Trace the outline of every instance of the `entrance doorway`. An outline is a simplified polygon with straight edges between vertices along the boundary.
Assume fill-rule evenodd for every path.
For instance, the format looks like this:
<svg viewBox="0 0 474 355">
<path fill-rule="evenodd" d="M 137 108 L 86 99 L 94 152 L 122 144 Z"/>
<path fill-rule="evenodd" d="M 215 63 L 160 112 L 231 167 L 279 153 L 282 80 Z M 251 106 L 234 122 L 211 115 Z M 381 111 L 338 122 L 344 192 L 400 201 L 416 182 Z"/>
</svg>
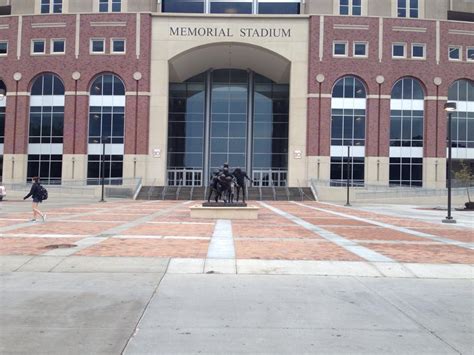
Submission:
<svg viewBox="0 0 474 355">
<path fill-rule="evenodd" d="M 233 69 L 219 69 L 205 72 L 180 83 L 170 83 L 169 90 L 168 145 L 168 185 L 202 186 L 206 184 L 213 172 L 222 167 L 226 162 L 233 168 L 242 168 L 253 179 L 256 186 L 286 186 L 288 169 L 288 128 L 289 106 L 289 85 L 276 83 L 269 79 L 252 71 Z"/>
</svg>

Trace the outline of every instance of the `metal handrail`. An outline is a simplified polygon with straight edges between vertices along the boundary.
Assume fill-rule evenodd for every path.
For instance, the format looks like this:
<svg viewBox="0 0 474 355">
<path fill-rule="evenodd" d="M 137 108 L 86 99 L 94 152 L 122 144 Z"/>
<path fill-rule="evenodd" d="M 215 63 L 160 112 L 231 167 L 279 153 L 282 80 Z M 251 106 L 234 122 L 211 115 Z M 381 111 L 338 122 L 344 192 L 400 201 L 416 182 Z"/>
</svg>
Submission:
<svg viewBox="0 0 474 355">
<path fill-rule="evenodd" d="M 275 187 L 273 183 L 273 180 L 272 182 L 272 186 L 271 184 L 272 188 L 273 196 L 274 201 L 276 201 L 276 194 Z"/>
<path fill-rule="evenodd" d="M 168 187 L 166 184 L 163 189 L 161 194 L 162 196 L 161 200 L 164 200 L 165 198 L 165 197 Z"/>
</svg>

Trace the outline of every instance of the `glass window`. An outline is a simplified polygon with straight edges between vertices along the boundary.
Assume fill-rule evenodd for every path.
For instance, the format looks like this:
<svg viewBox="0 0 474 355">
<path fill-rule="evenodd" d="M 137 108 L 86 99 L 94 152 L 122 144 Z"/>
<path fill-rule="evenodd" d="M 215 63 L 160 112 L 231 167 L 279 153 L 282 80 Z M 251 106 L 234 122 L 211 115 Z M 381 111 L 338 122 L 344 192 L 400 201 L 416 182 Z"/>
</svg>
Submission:
<svg viewBox="0 0 474 355">
<path fill-rule="evenodd" d="M 32 43 L 32 53 L 35 54 L 45 54 L 45 41 L 43 40 L 33 40 Z"/>
<path fill-rule="evenodd" d="M 125 40 L 123 39 L 113 39 L 112 42 L 112 53 L 125 53 L 126 50 L 125 45 Z"/>
<path fill-rule="evenodd" d="M 40 9 L 42 14 L 57 13 L 62 13 L 62 0 L 41 0 L 41 9 Z"/>
<path fill-rule="evenodd" d="M 62 13 L 62 0 L 53 0 L 53 13 Z"/>
<path fill-rule="evenodd" d="M 89 106 L 89 125 L 88 144 L 108 144 L 121 145 L 123 150 L 125 131 L 125 107 L 121 105 L 113 106 L 114 100 L 108 100 L 112 106 Z M 95 96 L 121 96 L 125 95 L 125 88 L 121 79 L 112 74 L 104 74 L 95 79 L 90 89 L 91 98 Z M 123 172 L 123 155 L 113 155 L 105 153 L 104 161 L 106 184 L 121 184 Z M 102 162 L 101 164 L 101 155 L 88 155 L 88 184 L 98 184 L 100 181 Z"/>
<path fill-rule="evenodd" d="M 108 12 L 109 6 L 109 0 L 99 0 L 99 12 Z"/>
<path fill-rule="evenodd" d="M 162 0 L 162 12 L 169 13 L 169 12 L 182 13 L 205 13 L 205 0 Z"/>
<path fill-rule="evenodd" d="M 340 0 L 340 4 L 339 11 L 340 15 L 349 15 L 349 0 Z"/>
<path fill-rule="evenodd" d="M 112 0 L 112 7 L 111 5 L 112 12 L 121 12 L 121 0 Z"/>
<path fill-rule="evenodd" d="M 65 40 L 61 39 L 53 39 L 52 42 L 51 48 L 51 52 L 55 54 L 61 54 L 65 53 Z"/>
<path fill-rule="evenodd" d="M 474 61 L 474 47 L 468 47 L 466 50 L 466 60 L 469 61 Z M 0 49 L 1 51 L 1 46 Z"/>
<path fill-rule="evenodd" d="M 390 132 L 390 147 L 402 147 L 406 149 L 398 150 L 390 150 L 390 185 L 398 186 L 402 185 L 415 186 L 422 186 L 422 160 L 423 152 L 421 148 L 423 147 L 424 111 L 424 104 L 417 102 L 424 100 L 424 93 L 421 84 L 418 80 L 407 77 L 399 80 L 393 87 L 391 96 L 392 104 L 398 108 L 396 109 L 392 107 L 391 111 Z M 396 104 L 393 100 L 397 100 Z"/>
<path fill-rule="evenodd" d="M 64 117 L 64 106 L 55 104 L 55 100 L 46 97 L 54 95 L 57 96 L 64 96 L 64 86 L 61 80 L 57 76 L 50 74 L 43 74 L 35 79 L 31 91 L 31 96 L 39 96 L 43 104 L 36 106 L 30 106 L 29 125 L 29 136 L 28 140 L 29 144 L 39 144 L 46 145 L 63 143 Z M 28 155 L 28 168 L 27 175 L 29 180 L 34 176 L 39 176 L 44 184 L 57 184 L 61 182 L 62 155 Z M 43 150 L 49 150 L 52 148 L 44 147 Z"/>
<path fill-rule="evenodd" d="M 426 48 L 425 44 L 412 44 L 412 58 L 417 59 L 425 59 L 426 55 L 425 52 L 425 48 Z"/>
<path fill-rule="evenodd" d="M 354 49 L 353 56 L 356 57 L 366 57 L 368 56 L 367 49 L 367 42 L 354 42 Z"/>
<path fill-rule="evenodd" d="M 277 2 L 279 1 L 272 1 L 266 2 L 259 1 L 258 6 L 258 13 L 261 14 L 300 14 L 300 1 L 286 1 L 288 2 L 283 1 Z"/>
<path fill-rule="evenodd" d="M 91 39 L 91 53 L 96 53 L 94 54 L 101 53 L 105 53 L 105 40 L 103 39 Z"/>
<path fill-rule="evenodd" d="M 451 114 L 452 118 L 451 136 L 452 140 L 452 146 L 459 148 L 474 148 L 474 110 L 471 108 L 474 107 L 474 81 L 462 79 L 455 82 L 450 86 L 448 96 L 448 101 L 453 101 L 457 103 L 457 110 Z"/>
<path fill-rule="evenodd" d="M 418 0 L 397 0 L 397 11 L 398 17 L 403 17 L 418 18 L 419 15 Z"/>
<path fill-rule="evenodd" d="M 395 58 L 405 58 L 406 56 L 406 51 L 405 53 L 406 48 L 406 44 L 402 43 L 394 43 L 392 46 L 392 57 Z"/>
<path fill-rule="evenodd" d="M 50 0 L 41 0 L 41 12 L 42 14 L 46 14 L 50 13 Z"/>
<path fill-rule="evenodd" d="M 230 1 L 214 0 L 210 0 L 210 13 L 214 13 L 237 14 L 252 14 L 252 5 L 253 7 L 252 1 Z"/>
<path fill-rule="evenodd" d="M 331 127 L 331 147 L 340 147 L 335 151 L 339 151 L 341 155 L 331 155 L 331 185 L 345 184 L 347 173 L 345 169 L 347 162 L 347 146 L 354 146 L 361 147 L 365 146 L 365 130 L 366 112 L 365 108 L 366 91 L 365 86 L 360 79 L 352 76 L 346 76 L 338 80 L 333 87 L 332 97 L 340 99 L 332 102 Z M 364 180 L 364 161 L 363 157 L 355 156 L 361 152 L 355 151 L 351 151 L 350 166 L 352 183 L 363 184 Z M 361 105 L 361 99 L 364 99 L 364 105 Z"/>
<path fill-rule="evenodd" d="M 462 47 L 456 46 L 450 46 L 449 49 L 449 59 L 452 60 L 461 60 L 461 51 Z"/>
<path fill-rule="evenodd" d="M 337 42 L 337 41 L 333 43 L 333 56 L 347 56 L 347 42 Z"/>
<path fill-rule="evenodd" d="M 8 53 L 8 42 L 6 41 L 0 41 L 0 55 L 7 55 Z"/>
</svg>

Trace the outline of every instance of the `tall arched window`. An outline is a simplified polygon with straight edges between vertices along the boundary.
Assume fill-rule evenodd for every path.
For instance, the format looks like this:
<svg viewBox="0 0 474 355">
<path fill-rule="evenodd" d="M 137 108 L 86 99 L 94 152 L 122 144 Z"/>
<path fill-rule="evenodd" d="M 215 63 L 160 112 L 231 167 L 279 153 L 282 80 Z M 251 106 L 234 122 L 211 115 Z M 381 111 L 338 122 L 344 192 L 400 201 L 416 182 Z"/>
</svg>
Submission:
<svg viewBox="0 0 474 355">
<path fill-rule="evenodd" d="M 362 81 L 355 77 L 351 76 L 347 76 L 338 80 L 333 88 L 331 106 L 332 110 L 331 121 L 331 184 L 336 186 L 346 183 L 347 175 L 347 165 L 348 159 L 350 164 L 349 174 L 352 183 L 359 185 L 364 183 L 365 132 L 366 108 L 366 90 Z"/>
<path fill-rule="evenodd" d="M 424 91 L 420 82 L 413 78 L 407 77 L 401 79 L 396 82 L 392 90 L 391 97 L 390 152 L 390 166 L 389 181 L 390 185 L 422 186 L 423 150 Z"/>
<path fill-rule="evenodd" d="M 95 79 L 90 89 L 89 108 L 88 160 L 88 184 L 99 184 L 101 176 L 101 165 L 103 149 L 105 148 L 104 163 L 104 173 L 106 184 L 121 184 L 123 175 L 124 135 L 125 91 L 125 87 L 121 79 L 112 74 L 104 74 Z"/>
<path fill-rule="evenodd" d="M 63 138 L 64 116 L 64 96 L 65 90 L 62 81 L 55 74 L 44 74 L 35 79 L 31 89 L 30 105 L 29 128 L 28 162 L 27 175 L 28 180 L 35 176 L 40 177 L 41 181 L 46 184 L 60 184 L 62 173 Z"/>
<path fill-rule="evenodd" d="M 452 102 L 456 102 L 456 111 L 452 113 L 451 135 L 452 139 L 453 170 L 457 170 L 462 169 L 461 162 L 471 168 L 471 173 L 474 172 L 474 81 L 464 79 L 456 81 L 450 86 L 448 96 L 448 101 Z"/>
<path fill-rule="evenodd" d="M 3 175 L 3 162 L 4 146 L 5 124 L 5 120 L 6 98 L 6 91 L 7 93 L 6 87 L 3 81 L 0 80 L 0 182 L 2 181 Z"/>
</svg>

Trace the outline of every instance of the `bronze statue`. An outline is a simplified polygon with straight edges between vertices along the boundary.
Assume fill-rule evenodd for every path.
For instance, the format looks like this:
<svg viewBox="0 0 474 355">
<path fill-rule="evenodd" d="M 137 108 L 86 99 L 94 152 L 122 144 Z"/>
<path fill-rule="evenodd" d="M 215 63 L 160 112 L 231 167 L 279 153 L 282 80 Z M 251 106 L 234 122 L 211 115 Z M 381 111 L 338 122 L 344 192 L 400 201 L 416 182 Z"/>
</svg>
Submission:
<svg viewBox="0 0 474 355">
<path fill-rule="evenodd" d="M 239 202 L 240 192 L 242 188 L 242 199 L 244 204 L 246 196 L 245 179 L 252 181 L 247 175 L 245 171 L 243 171 L 239 168 L 236 168 L 231 174 L 230 172 L 228 163 L 224 163 L 223 168 L 213 173 L 210 181 L 208 197 L 207 199 L 209 204 L 213 193 L 216 204 L 221 198 L 224 203 L 233 203 L 236 194 L 236 202 Z M 235 189 L 237 193 L 234 193 Z"/>
</svg>

